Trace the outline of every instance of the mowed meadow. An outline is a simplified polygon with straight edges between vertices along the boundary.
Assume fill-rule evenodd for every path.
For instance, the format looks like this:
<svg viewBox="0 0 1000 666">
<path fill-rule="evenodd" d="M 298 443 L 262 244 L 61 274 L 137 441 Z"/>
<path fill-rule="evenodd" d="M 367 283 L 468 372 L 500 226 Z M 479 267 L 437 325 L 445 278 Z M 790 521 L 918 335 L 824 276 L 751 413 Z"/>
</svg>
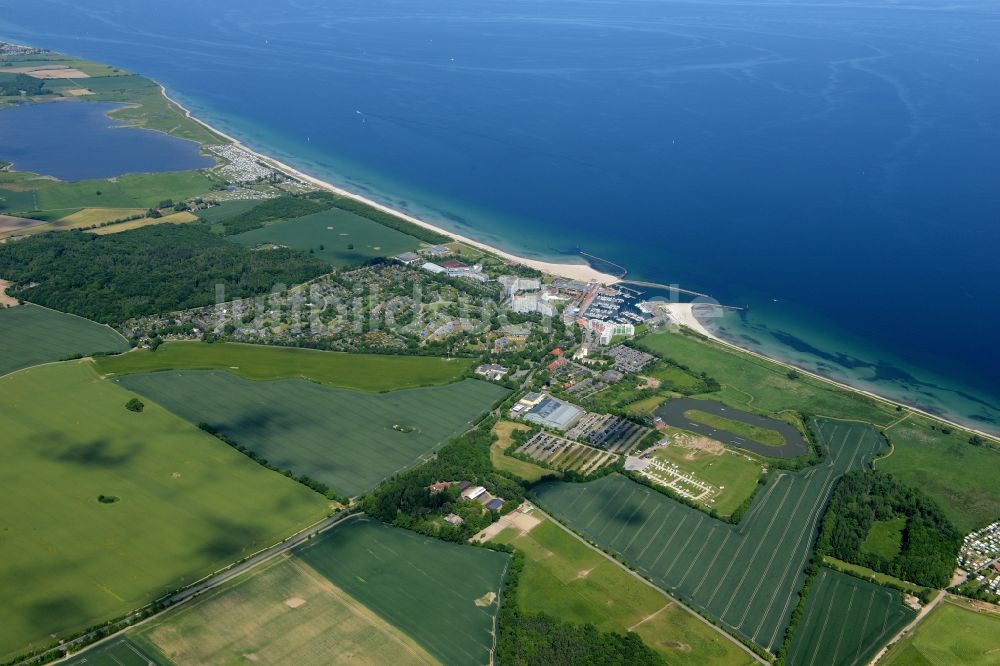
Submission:
<svg viewBox="0 0 1000 666">
<path fill-rule="evenodd" d="M 298 379 L 266 381 L 247 380 L 225 371 L 188 370 L 125 375 L 115 382 L 158 403 L 194 424 L 204 424 L 228 439 L 247 448 L 276 468 L 315 479 L 342 495 L 354 496 L 375 487 L 381 480 L 415 464 L 452 437 L 466 430 L 508 393 L 506 389 L 483 381 L 468 379 L 447 385 L 407 389 L 377 394 L 333 388 Z"/>
<path fill-rule="evenodd" d="M 323 497 L 289 479 L 268 470 L 161 407 L 149 403 L 137 414 L 124 406 L 135 395 L 99 377 L 86 361 L 44 365 L 0 378 L 0 411 L 4 436 L 0 438 L 0 503 L 4 508 L 0 530 L 0 584 L 6 602 L 0 608 L 0 660 L 130 612 L 327 516 L 331 506 Z"/>
<path fill-rule="evenodd" d="M 803 571 L 811 554 L 817 525 L 836 481 L 847 471 L 861 467 L 884 448 L 884 440 L 876 430 L 863 424 L 819 419 L 814 423 L 817 434 L 829 454 L 824 462 L 803 472 L 779 473 L 757 495 L 739 525 L 730 525 L 617 474 L 588 483 L 574 484 L 547 482 L 532 490 L 539 503 L 597 545 L 619 555 L 624 562 L 684 602 L 711 617 L 730 632 L 768 650 L 778 649 L 805 577 Z"/>
<path fill-rule="evenodd" d="M 122 352 L 130 347 L 126 339 L 110 327 L 77 316 L 59 312 L 35 305 L 26 304 L 18 306 L 0 309 L 0 376 L 15 370 L 43 363 L 62 360 L 75 356 L 103 352 Z"/>
</svg>

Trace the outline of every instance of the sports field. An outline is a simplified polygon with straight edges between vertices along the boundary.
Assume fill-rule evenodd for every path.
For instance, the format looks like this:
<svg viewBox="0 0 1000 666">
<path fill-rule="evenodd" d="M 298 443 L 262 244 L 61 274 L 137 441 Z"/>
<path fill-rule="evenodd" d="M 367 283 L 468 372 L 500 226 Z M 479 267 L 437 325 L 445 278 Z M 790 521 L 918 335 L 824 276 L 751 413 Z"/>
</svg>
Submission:
<svg viewBox="0 0 1000 666">
<path fill-rule="evenodd" d="M 482 414 L 508 393 L 507 389 L 482 381 L 468 379 L 443 386 L 399 390 L 377 394 L 327 387 L 301 380 L 251 381 L 226 372 L 190 370 L 127 375 L 114 381 L 156 402 L 193 423 L 205 423 L 283 470 L 292 470 L 296 476 L 305 474 L 342 494 L 353 496 L 372 488 L 383 479 L 413 465 L 450 438 L 469 428 Z"/>
<path fill-rule="evenodd" d="M 498 596 L 510 556 L 486 549 L 450 543 L 389 526 L 368 518 L 359 518 L 332 530 L 325 537 L 311 541 L 296 551 L 296 556 L 391 624 L 407 634 L 444 664 L 484 664 L 489 662 L 493 643 L 493 625 L 498 609 Z"/>
<path fill-rule="evenodd" d="M 290 220 L 280 222 L 232 236 L 230 240 L 252 248 L 265 243 L 275 243 L 297 249 L 309 251 L 338 267 L 357 265 L 375 257 L 388 257 L 418 248 L 422 244 L 418 239 L 344 210 L 333 209 Z"/>
<path fill-rule="evenodd" d="M 0 659 L 128 612 L 319 520 L 328 512 L 328 503 L 319 495 L 293 481 L 264 468 L 190 424 L 148 401 L 140 414 L 124 408 L 133 395 L 109 381 L 101 381 L 87 362 L 71 362 L 34 368 L 0 378 L 0 506 L 4 507 L 0 521 L 0 584 L 5 602 L 0 606 Z"/>
<path fill-rule="evenodd" d="M 871 583 L 824 567 L 812 582 L 802 619 L 793 636 L 787 659 L 789 666 L 863 666 L 904 626 L 916 616 L 915 612 L 903 605 L 900 592 Z"/>
<path fill-rule="evenodd" d="M 285 556 L 262 566 L 141 627 L 130 635 L 132 642 L 149 653 L 163 654 L 176 664 L 216 665 L 251 662 L 289 666 L 322 666 L 326 664 L 434 664 L 439 663 L 411 638 L 340 589 L 299 558 Z"/>
<path fill-rule="evenodd" d="M 921 621 L 914 630 L 891 648 L 880 663 L 885 666 L 995 666 L 1000 660 L 1000 612 L 993 606 L 957 597 L 949 596 Z"/>
<path fill-rule="evenodd" d="M 458 380 L 472 363 L 470 359 L 343 353 L 284 347 L 235 343 L 206 343 L 192 342 L 165 342 L 154 352 L 139 349 L 124 355 L 96 359 L 98 371 L 104 374 L 112 373 L 120 375 L 167 370 L 212 369 L 224 370 L 251 380 L 291 379 L 298 378 L 336 387 L 375 392 L 450 383 Z"/>
<path fill-rule="evenodd" d="M 526 559 L 517 594 L 517 603 L 524 612 L 543 613 L 564 621 L 594 624 L 599 630 L 618 632 L 634 631 L 651 647 L 663 654 L 669 663 L 719 665 L 753 663 L 751 657 L 719 632 L 576 538 L 551 520 L 537 513 L 519 519 L 523 527 L 507 527 L 493 541 L 512 545 L 525 554 Z"/>
<path fill-rule="evenodd" d="M 730 631 L 772 651 L 778 648 L 801 586 L 820 515 L 836 480 L 846 471 L 860 467 L 883 447 L 884 441 L 874 428 L 857 423 L 818 419 L 815 431 L 831 452 L 823 464 L 795 473 L 775 473 L 768 485 L 759 492 L 739 525 L 733 526 L 677 502 L 656 491 L 614 474 L 586 484 L 549 482 L 532 490 L 540 503 L 599 546 L 619 554 L 626 563 L 659 585 L 717 620 Z"/>
<path fill-rule="evenodd" d="M 85 354 L 100 352 L 121 352 L 129 349 L 129 343 L 124 337 L 109 327 L 77 316 L 63 313 L 30 304 L 0 309 L 0 376 L 17 369 Z"/>
</svg>

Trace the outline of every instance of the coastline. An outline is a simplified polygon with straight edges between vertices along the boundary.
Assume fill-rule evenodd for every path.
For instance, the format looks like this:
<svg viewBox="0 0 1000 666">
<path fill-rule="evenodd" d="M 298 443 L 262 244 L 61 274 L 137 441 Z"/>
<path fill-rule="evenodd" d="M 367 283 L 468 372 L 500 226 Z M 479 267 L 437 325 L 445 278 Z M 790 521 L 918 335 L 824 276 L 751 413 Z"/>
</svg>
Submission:
<svg viewBox="0 0 1000 666">
<path fill-rule="evenodd" d="M 179 108 L 186 117 L 252 155 L 257 159 L 278 171 L 319 188 L 356 201 L 421 227 L 449 237 L 464 244 L 480 249 L 505 259 L 540 271 L 555 276 L 585 282 L 596 282 L 607 285 L 618 281 L 619 277 L 598 271 L 587 264 L 549 262 L 521 257 L 465 236 L 434 225 L 418 218 L 339 187 L 329 182 L 309 175 L 283 162 L 252 149 L 238 139 L 212 126 L 195 116 L 182 104 L 169 96 L 163 84 L 158 84 L 165 99 Z"/>
<path fill-rule="evenodd" d="M 235 137 L 216 128 L 192 114 L 190 110 L 169 95 L 165 87 L 157 82 L 165 99 L 183 112 L 186 117 L 245 151 L 276 170 L 330 192 L 362 203 L 416 225 L 514 262 L 553 276 L 586 282 L 595 282 L 606 285 L 621 281 L 619 277 L 598 271 L 587 264 L 549 262 L 521 257 L 430 223 L 305 173 L 281 161 L 252 149 Z M 667 308 L 674 320 L 698 334 L 729 349 L 768 361 L 839 388 L 863 395 L 887 405 L 901 407 L 944 424 L 982 436 L 996 443 L 1000 443 L 998 436 L 895 399 L 824 376 L 815 372 L 743 347 L 720 338 L 699 321 L 694 312 L 694 303 L 670 303 Z"/>
</svg>

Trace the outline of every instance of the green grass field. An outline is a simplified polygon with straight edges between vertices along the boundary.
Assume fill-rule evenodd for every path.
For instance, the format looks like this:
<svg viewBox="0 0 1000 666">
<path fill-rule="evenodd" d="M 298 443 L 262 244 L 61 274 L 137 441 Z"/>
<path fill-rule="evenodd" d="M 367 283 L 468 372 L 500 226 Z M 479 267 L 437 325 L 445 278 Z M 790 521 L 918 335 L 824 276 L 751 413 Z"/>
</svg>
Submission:
<svg viewBox="0 0 1000 666">
<path fill-rule="evenodd" d="M 206 423 L 284 471 L 289 468 L 297 475 L 305 474 L 350 497 L 371 489 L 383 479 L 413 465 L 449 439 L 470 427 L 483 413 L 508 393 L 506 389 L 489 383 L 472 379 L 443 386 L 419 388 L 376 394 L 332 388 L 300 380 L 250 381 L 226 372 L 189 370 L 128 375 L 114 380 L 194 423 Z"/>
<path fill-rule="evenodd" d="M 752 659 L 720 633 L 588 546 L 550 520 L 538 514 L 541 522 L 526 532 L 516 527 L 506 528 L 493 540 L 511 545 L 524 553 L 526 560 L 520 581 L 517 603 L 524 612 L 543 613 L 564 621 L 594 624 L 599 630 L 623 633 L 631 630 L 641 636 L 645 642 L 663 655 L 669 663 L 692 664 L 750 664 Z"/>
<path fill-rule="evenodd" d="M 747 407 L 770 413 L 792 410 L 829 417 L 861 420 L 883 427 L 903 416 L 891 406 L 803 375 L 791 380 L 786 367 L 680 333 L 665 332 L 647 336 L 639 340 L 639 345 L 653 353 L 678 360 L 696 372 L 705 372 L 723 385 L 721 391 L 707 396 L 735 407 Z M 970 446 L 969 433 L 957 430 L 947 433 L 933 429 L 935 422 L 923 416 L 913 415 L 889 429 L 887 435 L 893 446 L 893 454 L 876 463 L 876 467 L 923 491 L 938 502 L 951 520 L 961 530 L 967 532 L 984 526 L 1000 515 L 1000 487 L 993 472 L 1000 463 L 1000 449 Z"/>
<path fill-rule="evenodd" d="M 920 416 L 912 415 L 906 420 L 891 428 L 887 434 L 893 446 L 892 453 L 874 463 L 877 470 L 890 473 L 901 481 L 921 490 L 936 500 L 956 527 L 963 532 L 971 532 L 988 524 L 1000 516 L 1000 485 L 997 481 L 996 470 L 1000 468 L 1000 451 L 994 448 L 970 446 L 968 434 L 957 430 L 946 434 L 931 430 L 931 420 Z"/>
<path fill-rule="evenodd" d="M 498 608 L 497 598 L 510 556 L 491 550 L 445 542 L 386 525 L 368 518 L 360 518 L 333 529 L 324 538 L 313 540 L 296 551 L 296 556 L 388 622 L 407 634 L 444 664 L 483 664 L 489 662 L 493 643 L 493 624 Z"/>
<path fill-rule="evenodd" d="M 299 378 L 331 386 L 373 392 L 380 392 L 404 388 L 445 384 L 457 381 L 471 365 L 470 359 L 448 359 L 433 357 L 354 354 L 272 346 L 232 343 L 170 342 L 162 344 L 155 352 L 138 350 L 122 355 L 96 359 L 99 372 L 121 375 L 167 370 L 216 369 L 228 371 L 250 380 L 290 379 Z"/>
<path fill-rule="evenodd" d="M 883 521 L 875 521 L 872 525 L 861 545 L 861 551 L 880 555 L 889 560 L 895 558 L 900 552 L 906 520 L 906 516 L 898 516 L 889 520 Z"/>
<path fill-rule="evenodd" d="M 346 593 L 297 557 L 281 557 L 253 570 L 177 609 L 169 612 L 129 633 L 130 641 L 148 654 L 167 656 L 168 663 L 205 665 L 242 663 L 248 661 L 287 666 L 323 666 L 327 664 L 434 664 L 439 663 L 411 638 Z"/>
<path fill-rule="evenodd" d="M 973 602 L 955 597 L 949 597 L 939 604 L 913 631 L 892 647 L 880 663 L 884 666 L 995 666 L 1000 660 L 1000 612 L 983 604 L 978 611 Z"/>
<path fill-rule="evenodd" d="M 720 453 L 683 447 L 676 443 L 655 451 L 655 457 L 661 460 L 671 462 L 698 479 L 711 484 L 721 489 L 712 506 L 720 516 L 729 516 L 738 507 L 757 489 L 758 480 L 762 473 L 762 465 L 745 453 L 731 449 L 723 449 Z"/>
<path fill-rule="evenodd" d="M 262 202 L 258 200 L 235 200 L 223 202 L 216 206 L 202 210 L 198 210 L 195 214 L 203 221 L 207 223 L 214 223 L 246 212 Z"/>
<path fill-rule="evenodd" d="M 903 605 L 901 595 L 898 591 L 876 585 L 823 567 L 812 583 L 802 619 L 795 632 L 789 649 L 787 663 L 792 665 L 807 664 L 814 666 L 864 666 L 898 631 L 915 617 L 916 613 Z"/>
<path fill-rule="evenodd" d="M 500 470 L 509 472 L 530 483 L 537 481 L 547 474 L 556 473 L 551 470 L 514 457 L 508 456 L 505 452 L 512 442 L 511 433 L 517 430 L 530 430 L 527 426 L 501 420 L 494 426 L 492 431 L 497 436 L 497 440 L 491 444 L 491 460 L 494 467 Z"/>
<path fill-rule="evenodd" d="M 691 409 L 684 412 L 684 416 L 696 422 L 771 446 L 782 446 L 786 443 L 784 437 L 777 431 L 753 425 L 695 409 Z"/>
<path fill-rule="evenodd" d="M 73 315 L 63 313 L 30 304 L 0 309 L 0 376 L 18 369 L 52 361 L 62 360 L 73 356 L 101 352 L 122 352 L 129 348 L 129 342 L 110 327 Z"/>
<path fill-rule="evenodd" d="M 726 629 L 765 648 L 775 651 L 780 644 L 801 585 L 821 513 L 837 479 L 846 471 L 858 468 L 883 448 L 884 442 L 876 430 L 858 423 L 818 420 L 815 429 L 831 453 L 821 465 L 796 473 L 776 473 L 756 497 L 739 525 L 730 525 L 677 502 L 656 491 L 615 474 L 589 483 L 545 483 L 532 490 L 539 503 L 596 544 L 621 556 L 630 566 L 662 587 L 718 621 Z"/>
<path fill-rule="evenodd" d="M 148 403 L 140 414 L 124 409 L 133 394 L 99 378 L 86 362 L 72 362 L 35 368 L 0 378 L 0 506 L 4 507 L 0 520 L 0 583 L 5 602 L 0 608 L 0 660 L 133 610 L 324 517 L 329 505 L 320 495 L 261 466 L 156 405 Z M 97 501 L 99 495 L 118 497 L 114 504 Z"/>
<path fill-rule="evenodd" d="M 111 180 L 93 180 L 73 182 L 61 182 L 37 191 L 37 201 L 40 210 L 71 208 L 150 208 L 166 198 L 176 201 L 207 193 L 215 182 L 201 170 L 127 175 Z"/>
<path fill-rule="evenodd" d="M 310 251 L 338 267 L 358 265 L 376 257 L 388 257 L 418 248 L 422 244 L 418 239 L 349 212 L 337 209 L 332 209 L 296 219 L 280 222 L 232 236 L 230 240 L 252 248 L 265 243 L 275 243 L 302 250 Z"/>
</svg>

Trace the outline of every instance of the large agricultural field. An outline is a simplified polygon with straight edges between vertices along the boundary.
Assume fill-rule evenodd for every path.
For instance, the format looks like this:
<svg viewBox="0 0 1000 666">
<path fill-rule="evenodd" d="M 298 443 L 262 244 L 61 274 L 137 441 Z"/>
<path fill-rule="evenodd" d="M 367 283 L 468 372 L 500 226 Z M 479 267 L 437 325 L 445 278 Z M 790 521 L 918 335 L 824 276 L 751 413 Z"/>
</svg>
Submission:
<svg viewBox="0 0 1000 666">
<path fill-rule="evenodd" d="M 278 467 L 326 484 L 340 494 L 352 496 L 370 489 L 387 477 L 413 465 L 449 439 L 463 431 L 508 393 L 506 389 L 483 381 L 467 379 L 457 383 L 376 394 L 327 387 L 301 380 L 249 381 L 228 372 L 189 370 L 126 375 L 114 381 L 156 402 L 193 423 L 204 423 Z"/>
<path fill-rule="evenodd" d="M 322 666 L 326 664 L 434 664 L 439 663 L 415 641 L 346 593 L 298 557 L 282 556 L 131 632 L 130 639 L 143 653 L 163 655 L 165 663 L 210 665 L 235 663 L 247 660 L 276 665 L 297 666 Z"/>
<path fill-rule="evenodd" d="M 621 476 L 613 475 L 585 484 L 549 482 L 532 490 L 539 503 L 594 543 L 619 555 L 624 561 L 658 585 L 719 622 L 731 632 L 772 651 L 778 648 L 801 586 L 821 513 L 837 479 L 847 471 L 861 467 L 884 447 L 884 441 L 876 430 L 862 424 L 819 419 L 815 429 L 830 453 L 822 464 L 797 473 L 778 472 L 757 495 L 739 525 L 729 525 Z"/>
<path fill-rule="evenodd" d="M 790 665 L 837 666 L 864 666 L 900 629 L 914 619 L 916 612 L 904 605 L 900 592 L 823 567 L 812 582 L 802 619 L 795 632 L 789 650 L 787 661 Z"/>
<path fill-rule="evenodd" d="M 337 527 L 324 538 L 311 541 L 295 551 L 295 555 L 334 584 L 412 638 L 444 664 L 490 663 L 502 580 L 509 562 L 509 556 L 495 551 L 445 542 L 388 526 L 368 518 L 361 518 Z"/>
<path fill-rule="evenodd" d="M 776 413 L 789 409 L 820 416 L 860 420 L 886 428 L 886 435 L 892 445 L 890 455 L 875 464 L 876 468 L 891 473 L 906 484 L 919 488 L 936 501 L 959 529 L 968 532 L 988 524 L 1000 514 L 1000 487 L 992 473 L 1000 462 L 1000 451 L 993 445 L 971 446 L 968 432 L 943 427 L 925 416 L 895 410 L 892 406 L 804 375 L 791 378 L 787 367 L 683 333 L 664 332 L 640 338 L 637 346 L 667 358 L 682 359 L 684 364 L 696 372 L 705 372 L 723 386 L 720 392 L 705 395 L 734 407 Z"/>
<path fill-rule="evenodd" d="M 140 414 L 124 408 L 134 394 L 98 377 L 85 361 L 36 367 L 0 378 L 0 459 L 0 503 L 4 508 L 0 521 L 0 583 L 5 602 L 0 609 L 0 660 L 119 616 L 214 571 L 319 520 L 329 512 L 329 503 L 318 494 L 261 466 L 158 406 L 148 403 Z"/>
<path fill-rule="evenodd" d="M 635 632 L 649 645 L 662 654 L 668 663 L 718 665 L 754 663 L 750 656 L 718 631 L 615 563 L 589 547 L 556 523 L 540 514 L 517 517 L 521 526 L 506 527 L 492 540 L 513 546 L 524 553 L 526 560 L 519 587 L 517 603 L 524 612 L 543 613 L 564 621 L 594 624 L 600 631 Z"/>
<path fill-rule="evenodd" d="M 892 647 L 880 662 L 884 666 L 992 666 L 1000 662 L 1000 610 L 995 606 L 948 595 L 915 628 Z"/>
<path fill-rule="evenodd" d="M 123 375 L 168 370 L 225 370 L 248 380 L 302 379 L 330 386 L 372 392 L 380 392 L 400 389 L 444 384 L 457 381 L 472 365 L 469 359 L 452 359 L 424 356 L 353 354 L 284 347 L 233 343 L 168 342 L 159 346 L 156 351 L 138 350 L 125 354 L 97 359 L 97 369 L 103 374 Z"/>
<path fill-rule="evenodd" d="M 333 209 L 290 220 L 277 222 L 261 228 L 234 235 L 229 239 L 246 246 L 254 247 L 267 243 L 273 243 L 308 251 L 338 267 L 357 265 L 374 258 L 391 256 L 415 249 L 422 244 L 418 239 L 344 210 Z"/>
<path fill-rule="evenodd" d="M 0 309 L 0 375 L 42 363 L 66 359 L 73 356 L 104 352 L 123 352 L 129 348 L 129 342 L 110 327 L 76 316 L 29 304 L 18 306 Z"/>
</svg>

